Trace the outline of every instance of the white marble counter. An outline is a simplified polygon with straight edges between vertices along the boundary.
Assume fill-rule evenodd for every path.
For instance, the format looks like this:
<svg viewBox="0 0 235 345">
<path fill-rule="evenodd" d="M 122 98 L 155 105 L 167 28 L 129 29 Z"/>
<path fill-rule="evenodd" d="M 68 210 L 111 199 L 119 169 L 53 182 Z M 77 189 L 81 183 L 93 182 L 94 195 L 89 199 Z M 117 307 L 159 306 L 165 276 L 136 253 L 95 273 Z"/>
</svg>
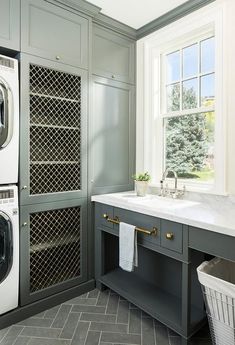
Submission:
<svg viewBox="0 0 235 345">
<path fill-rule="evenodd" d="M 135 192 L 128 192 L 107 194 L 92 196 L 92 201 L 101 203 L 137 212 L 144 214 L 161 218 L 216 232 L 233 236 L 235 236 L 235 205 L 234 200 L 227 197 L 216 197 L 214 196 L 198 198 L 185 199 L 175 199 L 165 198 L 150 194 L 145 197 L 137 197 Z"/>
</svg>

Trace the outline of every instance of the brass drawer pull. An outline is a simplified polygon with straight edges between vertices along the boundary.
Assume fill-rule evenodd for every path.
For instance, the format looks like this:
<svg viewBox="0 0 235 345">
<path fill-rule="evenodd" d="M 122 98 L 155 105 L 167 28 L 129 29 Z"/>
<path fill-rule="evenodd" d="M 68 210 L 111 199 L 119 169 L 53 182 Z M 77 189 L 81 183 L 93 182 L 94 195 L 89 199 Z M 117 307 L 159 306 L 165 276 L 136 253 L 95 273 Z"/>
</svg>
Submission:
<svg viewBox="0 0 235 345">
<path fill-rule="evenodd" d="M 166 239 L 171 240 L 173 240 L 174 236 L 174 234 L 172 233 L 166 233 Z"/>
<path fill-rule="evenodd" d="M 139 232 L 143 233 L 147 235 L 157 236 L 158 229 L 155 227 L 154 226 L 152 230 L 150 230 L 146 229 L 137 227 L 135 227 L 135 230 Z M 104 218 L 109 222 L 110 222 L 114 224 L 120 224 L 120 221 L 118 217 L 113 218 L 115 219 L 110 218 L 107 214 L 103 214 L 103 218 Z"/>
</svg>

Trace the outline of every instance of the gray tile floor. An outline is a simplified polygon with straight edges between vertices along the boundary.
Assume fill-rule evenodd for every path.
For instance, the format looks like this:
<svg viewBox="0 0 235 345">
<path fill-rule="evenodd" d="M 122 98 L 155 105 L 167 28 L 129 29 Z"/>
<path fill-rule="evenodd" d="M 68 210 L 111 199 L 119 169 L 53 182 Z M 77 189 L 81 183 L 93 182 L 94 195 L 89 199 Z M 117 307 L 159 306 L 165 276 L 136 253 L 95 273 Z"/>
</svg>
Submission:
<svg viewBox="0 0 235 345">
<path fill-rule="evenodd" d="M 94 290 L 86 294 L 73 299 L 51 309 L 34 316 L 6 329 L 0 330 L 0 345 L 119 345 L 123 344 L 134 345 L 180 345 L 180 337 L 121 297 L 109 290 L 101 292 Z M 211 345 L 208 329 L 204 328 L 192 340 L 192 345 Z"/>
</svg>

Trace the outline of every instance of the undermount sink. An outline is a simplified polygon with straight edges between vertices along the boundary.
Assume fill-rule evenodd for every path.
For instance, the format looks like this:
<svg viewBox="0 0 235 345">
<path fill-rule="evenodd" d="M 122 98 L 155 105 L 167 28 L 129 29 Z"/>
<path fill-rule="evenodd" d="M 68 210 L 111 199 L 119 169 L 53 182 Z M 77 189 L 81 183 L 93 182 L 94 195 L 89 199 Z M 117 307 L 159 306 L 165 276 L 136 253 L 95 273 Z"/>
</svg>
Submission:
<svg viewBox="0 0 235 345">
<path fill-rule="evenodd" d="M 127 202 L 133 203 L 139 205 L 143 205 L 143 207 L 153 208 L 164 209 L 177 209 L 181 208 L 192 207 L 199 204 L 198 202 L 181 199 L 173 199 L 165 197 L 163 197 L 155 195 L 146 195 L 145 197 L 141 197 L 131 194 L 126 194 L 122 196 L 124 197 Z"/>
</svg>

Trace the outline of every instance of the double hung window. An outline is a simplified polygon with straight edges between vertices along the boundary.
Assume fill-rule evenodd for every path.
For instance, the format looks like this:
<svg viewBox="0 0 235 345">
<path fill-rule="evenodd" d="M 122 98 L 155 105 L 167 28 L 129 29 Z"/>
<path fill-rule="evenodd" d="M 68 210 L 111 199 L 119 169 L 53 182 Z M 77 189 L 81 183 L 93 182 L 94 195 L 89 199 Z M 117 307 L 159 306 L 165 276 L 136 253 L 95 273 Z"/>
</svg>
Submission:
<svg viewBox="0 0 235 345">
<path fill-rule="evenodd" d="M 189 182 L 198 182 L 210 184 L 214 183 L 214 164 L 215 152 L 214 148 L 215 136 L 215 121 L 216 117 L 215 110 L 215 39 L 211 33 L 187 44 L 181 45 L 178 49 L 170 50 L 161 54 L 161 94 L 160 117 L 162 118 L 163 132 L 163 169 L 168 168 L 177 172 L 179 178 L 187 180 Z"/>
</svg>

